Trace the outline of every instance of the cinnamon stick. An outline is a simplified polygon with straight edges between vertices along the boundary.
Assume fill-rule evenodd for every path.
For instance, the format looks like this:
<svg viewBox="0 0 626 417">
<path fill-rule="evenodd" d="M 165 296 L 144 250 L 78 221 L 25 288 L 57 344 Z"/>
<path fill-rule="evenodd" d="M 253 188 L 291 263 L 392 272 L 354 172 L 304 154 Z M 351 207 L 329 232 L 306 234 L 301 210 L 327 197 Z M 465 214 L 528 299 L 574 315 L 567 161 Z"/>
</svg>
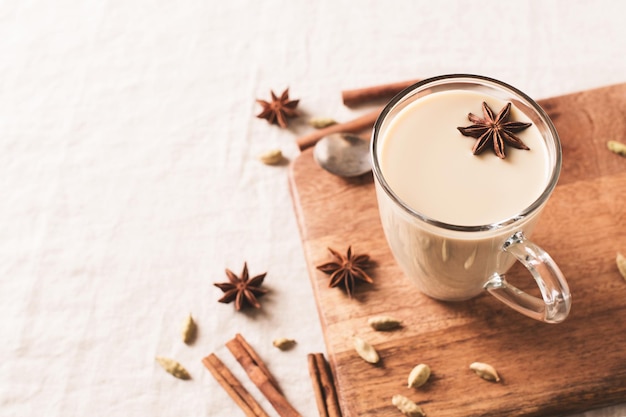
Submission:
<svg viewBox="0 0 626 417">
<path fill-rule="evenodd" d="M 259 367 L 276 390 L 282 393 L 277 381 L 271 373 L 265 364 L 260 357 L 252 347 L 243 337 L 240 333 L 235 334 L 235 339 L 245 351 L 248 357 L 252 360 L 254 364 Z"/>
<path fill-rule="evenodd" d="M 236 334 L 235 338 L 226 343 L 226 346 L 244 369 L 251 380 L 259 389 L 272 405 L 277 412 L 282 417 L 302 417 L 292 406 L 278 389 L 278 385 L 266 366 L 250 345 L 245 340 L 240 334 Z"/>
<path fill-rule="evenodd" d="M 322 353 L 314 353 L 307 355 L 310 376 L 311 376 L 314 391 L 320 417 L 341 417 L 342 415 L 339 407 L 337 395 L 333 377 L 329 366 Z"/>
<path fill-rule="evenodd" d="M 210 355 L 202 359 L 202 362 L 228 394 L 248 417 L 270 417 L 236 378 L 216 355 L 212 353 Z"/>
<path fill-rule="evenodd" d="M 420 80 L 412 80 L 408 81 L 405 81 L 380 85 L 342 91 L 342 95 L 343 103 L 347 106 L 356 106 L 377 100 L 390 99 L 395 95 L 404 89 L 418 82 Z"/>
<path fill-rule="evenodd" d="M 369 113 L 347 122 L 335 124 L 322 129 L 318 129 L 309 134 L 303 136 L 297 139 L 297 143 L 300 149 L 303 150 L 312 146 L 325 136 L 335 133 L 357 133 L 367 129 L 371 129 L 383 108 L 379 108 Z"/>
</svg>

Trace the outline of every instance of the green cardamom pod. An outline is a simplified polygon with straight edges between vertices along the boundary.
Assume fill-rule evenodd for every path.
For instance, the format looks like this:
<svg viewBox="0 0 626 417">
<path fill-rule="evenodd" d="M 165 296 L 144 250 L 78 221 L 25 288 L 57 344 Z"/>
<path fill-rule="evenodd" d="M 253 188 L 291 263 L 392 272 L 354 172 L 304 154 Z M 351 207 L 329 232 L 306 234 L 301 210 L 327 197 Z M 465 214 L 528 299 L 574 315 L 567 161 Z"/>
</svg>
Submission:
<svg viewBox="0 0 626 417">
<path fill-rule="evenodd" d="M 163 357 L 156 357 L 157 362 L 163 367 L 163 369 L 175 377 L 183 380 L 187 380 L 191 379 L 191 377 L 187 370 L 178 362 L 172 359 Z"/>
<path fill-rule="evenodd" d="M 291 349 L 296 343 L 296 341 L 292 339 L 284 338 L 278 338 L 273 341 L 273 345 L 277 348 L 284 351 L 287 350 Z"/>
<path fill-rule="evenodd" d="M 616 263 L 619 271 L 623 278 L 626 280 L 626 257 L 625 257 L 620 253 L 618 253 L 616 259 Z"/>
<path fill-rule="evenodd" d="M 388 316 L 377 316 L 369 319 L 368 322 L 369 325 L 376 330 L 381 331 L 386 331 L 395 329 L 401 327 L 401 321 L 392 317 Z"/>
<path fill-rule="evenodd" d="M 479 362 L 475 362 L 470 364 L 469 368 L 474 371 L 477 375 L 486 380 L 494 382 L 499 382 L 500 378 L 494 367 L 488 364 Z"/>
<path fill-rule="evenodd" d="M 369 343 L 358 337 L 354 337 L 353 340 L 355 349 L 361 358 L 370 363 L 375 364 L 379 362 L 379 356 L 376 350 Z"/>
<path fill-rule="evenodd" d="M 428 365 L 424 364 L 419 364 L 413 368 L 409 375 L 408 380 L 408 388 L 417 388 L 425 384 L 430 377 L 431 371 Z"/>
<path fill-rule="evenodd" d="M 333 125 L 338 123 L 334 120 L 334 119 L 326 117 L 314 117 L 310 119 L 309 120 L 309 125 L 317 129 L 321 129 Z"/>
<path fill-rule="evenodd" d="M 425 414 L 421 407 L 411 400 L 404 396 L 400 395 L 394 395 L 392 398 L 392 404 L 398 408 L 402 413 L 409 417 L 425 417 Z"/>
<path fill-rule="evenodd" d="M 281 149 L 275 149 L 273 150 L 267 151 L 259 155 L 259 160 L 267 165 L 276 165 L 282 162 L 284 159 Z"/>
<path fill-rule="evenodd" d="M 612 140 L 607 142 L 607 148 L 612 152 L 622 156 L 626 157 L 626 144 L 616 141 Z"/>
<path fill-rule="evenodd" d="M 183 324 L 181 333 L 183 342 L 186 344 L 191 344 L 195 340 L 197 333 L 197 326 L 190 313 L 185 320 Z"/>
</svg>

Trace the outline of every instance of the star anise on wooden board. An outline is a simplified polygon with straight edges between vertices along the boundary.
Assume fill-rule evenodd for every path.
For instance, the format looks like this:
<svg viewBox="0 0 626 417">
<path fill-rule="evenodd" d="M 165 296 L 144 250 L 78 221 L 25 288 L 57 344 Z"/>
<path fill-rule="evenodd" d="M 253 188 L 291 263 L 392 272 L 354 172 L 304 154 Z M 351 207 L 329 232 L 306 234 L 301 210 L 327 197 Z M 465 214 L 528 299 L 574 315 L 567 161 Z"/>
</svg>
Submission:
<svg viewBox="0 0 626 417">
<path fill-rule="evenodd" d="M 350 246 L 347 251 L 346 257 L 332 248 L 328 248 L 329 252 L 333 255 L 334 261 L 317 266 L 317 269 L 331 276 L 330 277 L 329 287 L 341 287 L 345 289 L 349 297 L 353 296 L 354 288 L 358 281 L 373 283 L 373 279 L 364 270 L 374 265 L 368 255 L 363 254 L 359 255 L 353 254 Z"/>
<path fill-rule="evenodd" d="M 286 128 L 288 124 L 288 118 L 298 117 L 299 113 L 295 110 L 300 100 L 289 100 L 289 90 L 288 88 L 278 98 L 275 93 L 271 90 L 271 102 L 259 99 L 256 100 L 263 108 L 261 112 L 256 117 L 266 119 L 271 124 L 278 124 L 281 128 Z"/>
<path fill-rule="evenodd" d="M 507 103 L 496 116 L 492 109 L 483 101 L 482 106 L 484 116 L 484 120 L 471 113 L 468 114 L 468 119 L 475 124 L 465 127 L 459 127 L 457 128 L 463 135 L 478 138 L 472 149 L 474 155 L 479 154 L 490 143 L 492 143 L 494 151 L 499 158 L 503 159 L 506 157 L 505 152 L 505 143 L 519 149 L 530 150 L 515 134 L 531 126 L 531 123 L 527 123 L 507 121 L 510 115 L 511 103 Z"/>
<path fill-rule="evenodd" d="M 258 275 L 250 279 L 248 271 L 247 263 L 245 263 L 240 277 L 236 276 L 233 272 L 228 269 L 224 270 L 230 282 L 218 283 L 213 284 L 225 293 L 218 301 L 222 303 L 226 303 L 235 302 L 235 309 L 238 311 L 247 305 L 256 308 L 262 307 L 256 298 L 268 293 L 266 289 L 260 288 L 267 273 Z"/>
</svg>

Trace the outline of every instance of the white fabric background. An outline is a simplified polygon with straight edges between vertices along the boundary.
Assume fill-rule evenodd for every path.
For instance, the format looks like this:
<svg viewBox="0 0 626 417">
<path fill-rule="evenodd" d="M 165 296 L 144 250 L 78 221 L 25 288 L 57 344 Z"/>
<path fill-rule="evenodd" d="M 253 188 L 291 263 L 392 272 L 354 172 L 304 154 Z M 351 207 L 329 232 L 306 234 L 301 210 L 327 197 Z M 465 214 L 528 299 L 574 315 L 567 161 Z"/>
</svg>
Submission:
<svg viewBox="0 0 626 417">
<path fill-rule="evenodd" d="M 216 351 L 272 416 L 276 414 L 223 345 L 240 331 L 267 362 L 296 408 L 306 417 L 317 416 L 306 364 L 306 353 L 325 350 L 288 188 L 286 166 L 268 167 L 255 160 L 260 152 L 279 147 L 291 160 L 299 153 L 294 137 L 309 130 L 304 121 L 310 114 L 348 120 L 369 109 L 351 110 L 341 105 L 340 90 L 455 72 L 479 73 L 509 82 L 537 99 L 626 81 L 626 3 L 617 1 L 444 1 L 230 0 L 226 1 L 104 0 L 71 1 L 3 0 L 0 11 L 0 416 L 240 416 L 239 410 L 199 361 L 203 356 Z M 235 313 L 233 306 L 216 303 L 222 293 L 211 284 L 225 280 L 224 267 L 239 273 L 246 260 L 253 275 L 267 271 L 266 287 L 271 290 L 259 312 Z M 279 92 L 288 87 L 305 115 L 284 131 L 254 117 L 260 110 L 254 98 L 268 98 L 270 89 Z M 183 382 L 168 376 L 153 362 L 156 355 L 176 357 L 192 372 L 193 381 Z M 180 322 L 190 311 L 201 326 L 198 341 L 190 348 L 179 341 Z M 299 344 L 290 352 L 280 352 L 270 344 L 278 336 L 295 338 Z M 626 406 L 585 413 L 585 417 L 626 416 Z"/>
</svg>

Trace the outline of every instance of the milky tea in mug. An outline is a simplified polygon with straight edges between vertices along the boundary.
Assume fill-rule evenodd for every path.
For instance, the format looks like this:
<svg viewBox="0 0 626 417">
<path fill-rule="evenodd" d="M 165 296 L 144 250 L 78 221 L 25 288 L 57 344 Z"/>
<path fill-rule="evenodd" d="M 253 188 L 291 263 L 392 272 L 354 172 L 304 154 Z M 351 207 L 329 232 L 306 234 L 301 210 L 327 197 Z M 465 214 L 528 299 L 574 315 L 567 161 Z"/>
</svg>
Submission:
<svg viewBox="0 0 626 417">
<path fill-rule="evenodd" d="M 459 301 L 476 296 L 485 289 L 517 311 L 539 320 L 554 323 L 564 320 L 569 313 L 571 298 L 567 284 L 557 265 L 547 253 L 528 239 L 541 211 L 557 182 L 561 165 L 561 151 L 558 135 L 547 115 L 534 101 L 518 90 L 497 80 L 471 75 L 449 75 L 422 81 L 396 96 L 384 109 L 375 126 L 372 143 L 372 161 L 381 220 L 389 246 L 401 268 L 423 293 L 440 300 Z M 490 142 L 481 153 L 474 155 L 472 151 L 476 138 L 463 135 L 457 128 L 473 125 L 468 119 L 468 112 L 483 120 L 483 101 L 491 108 L 495 116 L 510 102 L 512 107 L 507 121 L 531 123 L 529 127 L 515 134 L 530 150 L 505 146 L 505 158 L 498 158 Z M 526 294 L 508 283 L 503 275 L 517 259 L 527 267 L 540 288 L 542 299 Z"/>
</svg>

